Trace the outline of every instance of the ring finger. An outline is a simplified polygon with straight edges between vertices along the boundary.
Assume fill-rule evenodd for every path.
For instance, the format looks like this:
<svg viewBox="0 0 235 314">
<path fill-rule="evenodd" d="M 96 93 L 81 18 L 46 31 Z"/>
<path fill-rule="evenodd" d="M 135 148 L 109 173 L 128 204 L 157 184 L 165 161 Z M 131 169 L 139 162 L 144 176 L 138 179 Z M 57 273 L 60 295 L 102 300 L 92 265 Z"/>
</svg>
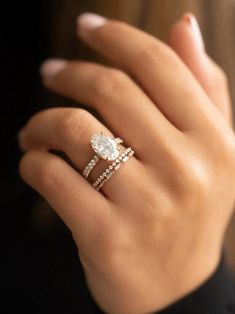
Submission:
<svg viewBox="0 0 235 314">
<path fill-rule="evenodd" d="M 68 157 L 72 163 L 78 170 L 82 171 L 95 154 L 90 145 L 89 146 L 92 135 L 103 133 L 113 138 L 113 134 L 100 122 L 91 114 L 86 110 L 75 108 L 55 108 L 42 111 L 32 117 L 20 134 L 20 144 L 24 150 L 37 149 L 52 149 L 64 152 Z M 106 195 L 113 200 L 117 194 L 117 187 L 121 187 L 123 182 L 127 182 L 139 174 L 141 164 L 136 158 L 132 157 L 128 163 L 128 168 L 123 171 L 119 170 L 117 174 L 104 185 L 103 190 Z M 92 182 L 105 170 L 110 163 L 106 161 L 100 160 L 91 173 Z"/>
</svg>

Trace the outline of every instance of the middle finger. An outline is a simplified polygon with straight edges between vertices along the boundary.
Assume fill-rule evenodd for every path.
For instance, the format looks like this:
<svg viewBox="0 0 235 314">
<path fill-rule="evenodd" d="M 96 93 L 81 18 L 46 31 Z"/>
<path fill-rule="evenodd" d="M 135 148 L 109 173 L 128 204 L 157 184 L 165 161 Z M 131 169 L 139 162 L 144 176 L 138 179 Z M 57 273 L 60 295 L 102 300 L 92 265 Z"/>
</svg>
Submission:
<svg viewBox="0 0 235 314">
<path fill-rule="evenodd" d="M 200 85 L 189 70 L 183 63 L 173 50 L 168 46 L 159 40 L 122 22 L 102 18 L 92 14 L 86 13 L 81 15 L 78 21 L 78 32 L 81 38 L 89 45 L 131 75 L 136 80 L 165 116 L 178 128 L 183 132 L 192 131 L 200 132 L 208 129 L 208 124 L 220 123 L 221 119 L 220 114 L 215 110 L 214 106 Z"/>
<path fill-rule="evenodd" d="M 165 117 L 140 88 L 123 72 L 119 70 L 88 62 L 73 62 L 57 60 L 52 60 L 46 62 L 42 67 L 43 81 L 49 88 L 59 93 L 83 103 L 90 105 L 96 109 L 101 115 L 105 123 L 109 129 L 120 136 L 124 141 L 129 143 L 138 154 L 138 158 L 142 160 L 147 160 L 148 156 L 145 150 L 152 151 L 156 144 L 165 141 L 166 134 L 172 140 L 178 131 Z M 56 68 L 61 70 L 52 76 L 47 74 L 55 71 Z"/>
</svg>

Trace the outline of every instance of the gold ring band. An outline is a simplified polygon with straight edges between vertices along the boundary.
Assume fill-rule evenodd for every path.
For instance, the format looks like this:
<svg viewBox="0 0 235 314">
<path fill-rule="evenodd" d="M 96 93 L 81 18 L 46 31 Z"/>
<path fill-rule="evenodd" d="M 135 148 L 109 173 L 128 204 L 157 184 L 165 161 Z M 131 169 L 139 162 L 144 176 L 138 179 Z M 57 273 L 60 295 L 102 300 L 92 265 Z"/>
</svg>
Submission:
<svg viewBox="0 0 235 314">
<path fill-rule="evenodd" d="M 107 168 L 95 181 L 92 185 L 96 190 L 100 190 L 100 189 L 118 170 L 121 166 L 122 165 L 128 161 L 130 157 L 134 155 L 134 151 L 129 147 L 108 167 Z"/>
</svg>

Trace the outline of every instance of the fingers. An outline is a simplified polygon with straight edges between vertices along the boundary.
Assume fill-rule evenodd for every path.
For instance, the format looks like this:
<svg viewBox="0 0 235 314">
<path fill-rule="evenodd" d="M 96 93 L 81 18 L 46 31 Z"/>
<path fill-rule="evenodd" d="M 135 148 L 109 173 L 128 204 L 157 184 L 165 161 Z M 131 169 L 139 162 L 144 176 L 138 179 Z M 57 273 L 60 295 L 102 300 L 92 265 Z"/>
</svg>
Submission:
<svg viewBox="0 0 235 314">
<path fill-rule="evenodd" d="M 191 73 L 183 63 L 171 49 L 158 40 L 124 23 L 103 19 L 99 19 L 90 14 L 83 14 L 78 21 L 78 32 L 85 42 L 98 51 L 107 57 L 133 76 L 167 118 L 176 126 L 180 129 L 185 130 L 199 129 L 208 127 L 208 119 L 212 119 L 211 116 L 215 114 L 215 110 L 197 81 L 193 77 Z"/>
<path fill-rule="evenodd" d="M 170 35 L 170 43 L 172 47 L 186 64 L 204 89 L 212 101 L 230 124 L 231 122 L 231 105 L 229 97 L 228 89 L 224 73 L 207 55 L 204 49 L 204 45 L 202 37 L 196 18 L 191 14 L 185 14 L 179 22 L 178 22 L 172 27 Z"/>
<path fill-rule="evenodd" d="M 105 135 L 113 137 L 113 134 L 98 121 L 95 117 L 85 110 L 76 108 L 55 108 L 51 109 L 45 110 L 33 116 L 20 134 L 20 141 L 21 145 L 24 150 L 39 149 L 52 149 L 64 152 L 67 155 L 73 166 L 81 172 L 91 160 L 95 153 L 91 147 L 90 142 L 92 135 L 101 133 L 102 130 Z M 134 177 L 132 173 L 137 173 L 141 167 L 135 156 L 132 156 L 128 162 L 120 168 L 124 168 L 126 169 L 121 169 L 103 186 L 102 190 L 107 197 L 114 200 L 119 197 L 123 182 L 131 182 L 133 177 Z M 94 182 L 98 177 L 113 161 L 109 162 L 101 159 L 99 161 L 90 174 L 91 182 Z M 86 179 L 81 177 L 81 179 L 85 181 Z M 78 172 L 77 176 L 81 176 Z M 124 147 L 120 149 L 123 151 Z"/>
<path fill-rule="evenodd" d="M 44 197 L 64 221 L 71 231 L 85 235 L 86 235 L 94 228 L 103 221 L 105 221 L 108 210 L 108 202 L 102 194 L 97 192 L 96 190 L 62 159 L 54 155 L 47 152 L 32 150 L 24 155 L 20 163 L 20 173 L 23 179 L 33 188 Z"/>
<path fill-rule="evenodd" d="M 146 157 L 146 149 L 153 146 L 153 143 L 158 143 L 164 140 L 167 134 L 171 139 L 175 133 L 175 128 L 155 106 L 142 90 L 123 72 L 119 70 L 88 62 L 72 62 L 60 60 L 49 60 L 42 65 L 41 71 L 44 84 L 52 90 L 71 98 L 77 101 L 94 107 L 101 115 L 109 129 L 120 137 L 127 143 L 129 143 L 138 154 L 139 158 L 144 160 Z M 142 125 L 144 125 L 144 129 L 140 130 Z"/>
</svg>

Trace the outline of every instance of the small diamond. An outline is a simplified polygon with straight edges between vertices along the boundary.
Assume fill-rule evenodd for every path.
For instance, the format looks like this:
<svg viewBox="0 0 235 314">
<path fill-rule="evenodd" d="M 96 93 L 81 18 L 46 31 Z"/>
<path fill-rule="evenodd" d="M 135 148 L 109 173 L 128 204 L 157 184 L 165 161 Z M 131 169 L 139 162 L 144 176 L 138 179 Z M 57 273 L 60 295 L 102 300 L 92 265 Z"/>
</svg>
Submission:
<svg viewBox="0 0 235 314">
<path fill-rule="evenodd" d="M 112 172 L 111 172 L 107 175 L 107 179 L 111 178 L 112 174 Z"/>
<path fill-rule="evenodd" d="M 123 159 L 124 164 L 128 159 L 128 156 L 125 156 Z"/>
<path fill-rule="evenodd" d="M 119 164 L 115 166 L 115 170 L 118 170 L 120 168 L 121 164 Z"/>
</svg>

